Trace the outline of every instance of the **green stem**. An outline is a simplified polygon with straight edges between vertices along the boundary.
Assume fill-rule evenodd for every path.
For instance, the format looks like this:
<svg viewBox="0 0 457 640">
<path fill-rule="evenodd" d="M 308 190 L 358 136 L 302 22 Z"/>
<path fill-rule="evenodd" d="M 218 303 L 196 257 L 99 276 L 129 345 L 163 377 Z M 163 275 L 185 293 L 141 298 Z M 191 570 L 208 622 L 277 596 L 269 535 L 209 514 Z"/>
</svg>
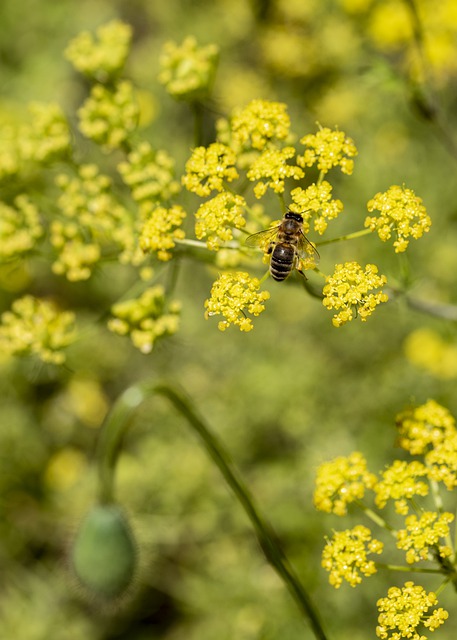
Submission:
<svg viewBox="0 0 457 640">
<path fill-rule="evenodd" d="M 405 566 L 401 565 L 394 565 L 375 562 L 377 568 L 387 569 L 393 571 L 413 573 L 443 574 L 443 572 L 439 569 L 426 568 L 418 567 Z"/>
<path fill-rule="evenodd" d="M 209 429 L 193 408 L 190 400 L 183 394 L 164 384 L 145 383 L 130 387 L 120 396 L 106 420 L 100 442 L 98 462 L 100 489 L 100 500 L 105 503 L 114 501 L 114 474 L 122 438 L 129 426 L 133 413 L 143 401 L 155 394 L 164 395 L 183 416 L 191 427 L 198 435 L 208 454 L 216 465 L 250 520 L 261 548 L 267 560 L 285 584 L 302 613 L 308 621 L 317 640 L 328 640 L 324 631 L 318 614 L 307 592 L 289 563 L 278 542 L 275 532 L 258 509 L 222 444 Z"/>
<path fill-rule="evenodd" d="M 356 238 L 370 234 L 372 232 L 371 229 L 366 228 L 346 235 L 331 239 L 320 242 L 314 243 L 318 246 L 322 246 L 333 243 L 347 240 L 351 240 Z"/>
</svg>

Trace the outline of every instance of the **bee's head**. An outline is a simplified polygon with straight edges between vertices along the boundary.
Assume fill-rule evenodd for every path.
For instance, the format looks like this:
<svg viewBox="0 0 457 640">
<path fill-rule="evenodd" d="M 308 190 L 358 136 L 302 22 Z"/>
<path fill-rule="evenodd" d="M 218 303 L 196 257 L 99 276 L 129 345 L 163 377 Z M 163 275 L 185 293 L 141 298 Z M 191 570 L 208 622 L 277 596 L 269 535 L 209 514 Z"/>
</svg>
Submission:
<svg viewBox="0 0 457 640">
<path fill-rule="evenodd" d="M 295 221 L 299 223 L 303 223 L 303 218 L 301 214 L 290 211 L 289 211 L 284 215 L 285 219 L 295 220 Z"/>
</svg>

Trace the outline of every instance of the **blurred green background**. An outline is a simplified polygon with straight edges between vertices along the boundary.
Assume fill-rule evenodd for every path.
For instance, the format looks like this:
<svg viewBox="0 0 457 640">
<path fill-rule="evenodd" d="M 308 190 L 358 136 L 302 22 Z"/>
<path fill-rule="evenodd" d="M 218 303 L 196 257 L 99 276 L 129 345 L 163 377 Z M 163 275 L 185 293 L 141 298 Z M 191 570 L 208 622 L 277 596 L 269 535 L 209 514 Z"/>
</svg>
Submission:
<svg viewBox="0 0 457 640">
<path fill-rule="evenodd" d="M 319 560 L 326 533 L 363 521 L 358 515 L 341 520 L 316 512 L 311 501 L 317 464 L 357 449 L 364 452 L 374 472 L 401 454 L 395 447 L 395 415 L 407 405 L 433 397 L 457 415 L 455 324 L 413 311 L 401 300 L 382 306 L 366 324 L 355 321 L 339 330 L 332 327 L 330 313 L 299 287 L 269 283 L 272 298 L 251 333 L 218 332 L 215 321 L 203 319 L 203 305 L 218 269 L 188 259 L 180 272 L 175 295 L 183 301 L 182 329 L 144 357 L 127 340 L 110 334 L 99 319 L 133 282 L 128 268 L 106 265 L 87 282 L 70 284 L 39 261 L 22 267 L 0 266 L 0 312 L 26 290 L 58 296 L 64 307 L 76 310 L 85 328 L 80 340 L 68 350 L 67 365 L 58 369 L 27 359 L 0 359 L 0 638 L 17 640 L 276 639 L 312 638 L 290 597 L 261 554 L 248 521 L 183 420 L 162 398 L 141 407 L 126 441 L 117 479 L 118 497 L 128 512 L 138 542 L 139 570 L 130 594 L 114 606 L 87 599 L 68 572 L 67 552 L 80 520 L 95 498 L 94 454 L 100 425 L 113 400 L 129 385 L 150 375 L 183 385 L 214 430 L 220 435 L 317 603 L 331 638 L 359 640 L 374 636 L 377 600 L 393 584 L 402 584 L 406 576 L 380 573 L 355 589 L 330 587 Z M 193 120 L 187 105 L 174 102 L 156 81 L 163 42 L 193 34 L 202 45 L 213 41 L 220 46 L 220 64 L 204 135 L 212 140 L 214 119 L 256 97 L 287 102 L 295 133 L 315 132 L 315 123 L 340 128 L 355 140 L 359 152 L 353 177 L 333 175 L 334 195 L 345 203 L 345 212 L 331 230 L 335 236 L 362 228 L 368 199 L 393 184 L 404 184 L 422 198 L 434 223 L 429 234 L 409 247 L 406 259 L 372 236 L 321 248 L 322 271 L 330 274 L 336 261 L 375 262 L 392 283 L 409 284 L 413 296 L 430 301 L 457 303 L 457 159 L 449 142 L 456 133 L 457 16 L 452 23 L 451 2 L 418 2 L 425 15 L 433 15 L 424 32 L 431 50 L 425 99 L 412 71 L 417 60 L 407 2 L 366 0 L 188 1 L 148 2 L 3 0 L 0 9 L 0 123 L 21 118 L 30 100 L 58 101 L 72 120 L 87 89 L 62 55 L 69 40 L 84 29 L 92 30 L 116 16 L 133 25 L 133 46 L 126 71 L 143 93 L 151 118 L 143 134 L 155 148 L 166 148 L 176 159 L 179 176 L 193 144 Z M 439 602 L 450 610 L 450 619 L 436 637 L 451 637 L 457 630 L 455 597 L 445 592 Z M 441 344 L 418 362 L 417 347 L 407 349 L 411 335 L 428 336 L 424 347 Z M 427 108 L 436 100 L 445 119 L 445 134 Z M 198 206 L 192 196 L 182 193 L 181 204 L 191 212 Z M 438 582 L 426 577 L 420 583 L 433 590 Z M 84 161 L 93 153 L 87 144 Z"/>
</svg>

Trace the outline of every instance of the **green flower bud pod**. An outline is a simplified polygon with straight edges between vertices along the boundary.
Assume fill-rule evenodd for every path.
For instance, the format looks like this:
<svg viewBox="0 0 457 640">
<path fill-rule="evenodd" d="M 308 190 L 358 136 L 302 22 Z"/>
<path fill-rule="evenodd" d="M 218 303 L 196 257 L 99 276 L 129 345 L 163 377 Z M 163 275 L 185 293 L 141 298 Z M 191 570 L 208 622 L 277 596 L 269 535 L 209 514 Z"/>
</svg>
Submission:
<svg viewBox="0 0 457 640">
<path fill-rule="evenodd" d="M 136 551 L 135 542 L 130 528 L 121 508 L 115 505 L 97 505 L 90 511 L 81 525 L 74 542 L 71 554 L 71 562 L 77 577 L 84 586 L 96 595 L 106 599 L 113 599 L 121 596 L 131 582 L 134 572 L 136 560 Z"/>
</svg>

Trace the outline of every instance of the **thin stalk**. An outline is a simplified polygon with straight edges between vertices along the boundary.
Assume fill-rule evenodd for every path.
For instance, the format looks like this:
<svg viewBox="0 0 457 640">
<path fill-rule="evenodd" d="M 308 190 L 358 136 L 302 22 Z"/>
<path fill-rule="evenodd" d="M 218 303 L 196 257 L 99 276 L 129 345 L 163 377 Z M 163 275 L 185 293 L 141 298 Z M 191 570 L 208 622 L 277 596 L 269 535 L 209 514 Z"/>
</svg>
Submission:
<svg viewBox="0 0 457 640">
<path fill-rule="evenodd" d="M 145 383 L 130 387 L 120 396 L 106 420 L 100 441 L 98 463 L 100 490 L 100 498 L 104 503 L 113 501 L 115 468 L 123 436 L 129 427 L 133 413 L 144 400 L 156 394 L 166 397 L 187 421 L 189 425 L 197 434 L 210 457 L 217 466 L 225 480 L 247 515 L 253 526 L 259 544 L 267 560 L 285 584 L 305 618 L 307 619 L 317 640 L 327 640 L 320 618 L 306 590 L 293 570 L 279 544 L 275 532 L 259 510 L 219 439 L 212 433 L 193 408 L 191 401 L 182 393 L 175 390 L 168 385 Z"/>
<path fill-rule="evenodd" d="M 343 241 L 355 239 L 372 233 L 371 229 L 367 228 L 346 235 L 331 239 L 320 242 L 314 243 L 318 246 L 323 246 L 329 244 L 338 242 Z"/>
</svg>

